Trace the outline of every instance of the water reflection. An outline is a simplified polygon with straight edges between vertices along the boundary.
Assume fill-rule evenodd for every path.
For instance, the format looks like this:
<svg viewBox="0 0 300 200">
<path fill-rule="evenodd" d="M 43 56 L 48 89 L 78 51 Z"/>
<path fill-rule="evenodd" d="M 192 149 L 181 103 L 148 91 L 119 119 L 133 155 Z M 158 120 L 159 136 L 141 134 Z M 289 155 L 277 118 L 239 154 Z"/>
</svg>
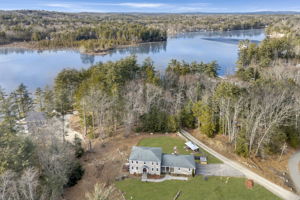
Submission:
<svg viewBox="0 0 300 200">
<path fill-rule="evenodd" d="M 121 54 L 145 54 L 154 53 L 158 53 L 162 51 L 166 51 L 167 46 L 167 42 L 151 42 L 153 43 L 143 44 L 142 44 L 134 46 L 123 48 L 113 50 L 111 53 L 112 54 L 116 53 Z"/>
<path fill-rule="evenodd" d="M 252 29 L 250 30 L 244 30 L 226 31 L 222 32 L 218 31 L 210 31 L 194 32 L 177 34 L 177 35 L 170 37 L 173 38 L 193 38 L 201 36 L 206 37 L 217 37 L 243 39 L 255 37 L 259 39 L 257 40 L 261 40 L 265 37 L 264 32 L 262 29 Z"/>
<path fill-rule="evenodd" d="M 240 39 L 236 39 L 224 38 L 201 38 L 204 40 L 212 41 L 217 42 L 221 42 L 229 44 L 240 44 L 238 43 L 243 40 Z M 256 40 L 250 40 L 251 43 L 255 43 L 257 44 L 261 42 L 257 40 Z"/>
<path fill-rule="evenodd" d="M 94 55 L 84 54 L 80 54 L 80 57 L 83 64 L 88 64 L 93 65 L 95 61 L 95 56 Z"/>
<path fill-rule="evenodd" d="M 28 53 L 32 53 L 35 51 L 33 50 L 32 50 L 24 48 L 17 48 L 12 47 L 8 48 L 0 48 L 0 54 L 3 55 L 7 55 L 12 53 L 21 54 Z"/>
</svg>

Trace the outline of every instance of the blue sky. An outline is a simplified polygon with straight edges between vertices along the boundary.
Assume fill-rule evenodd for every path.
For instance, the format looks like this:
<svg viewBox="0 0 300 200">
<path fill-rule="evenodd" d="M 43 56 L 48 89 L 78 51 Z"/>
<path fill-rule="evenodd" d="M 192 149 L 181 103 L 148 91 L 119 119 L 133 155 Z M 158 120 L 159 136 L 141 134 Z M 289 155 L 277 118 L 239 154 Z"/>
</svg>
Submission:
<svg viewBox="0 0 300 200">
<path fill-rule="evenodd" d="M 0 0 L 0 9 L 3 10 L 26 9 L 48 10 L 55 11 L 78 12 L 172 12 L 176 13 L 185 12 L 243 12 L 266 11 L 300 11 L 300 0 L 150 0 L 122 0 L 124 1 L 116 0 L 41 0 Z"/>
</svg>

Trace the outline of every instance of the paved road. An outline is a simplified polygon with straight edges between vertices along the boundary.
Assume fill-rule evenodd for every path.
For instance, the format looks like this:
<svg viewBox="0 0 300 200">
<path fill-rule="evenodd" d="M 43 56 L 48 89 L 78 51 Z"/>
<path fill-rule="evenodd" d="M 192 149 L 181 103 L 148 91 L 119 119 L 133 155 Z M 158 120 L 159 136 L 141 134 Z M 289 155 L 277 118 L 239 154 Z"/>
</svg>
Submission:
<svg viewBox="0 0 300 200">
<path fill-rule="evenodd" d="M 197 175 L 214 176 L 237 177 L 244 177 L 244 174 L 237 170 L 227 164 L 213 164 L 201 165 L 197 163 L 197 167 L 196 172 Z"/>
<path fill-rule="evenodd" d="M 288 164 L 290 175 L 298 192 L 300 193 L 300 171 L 299 167 L 300 161 L 300 151 L 299 151 L 290 158 Z"/>
<path fill-rule="evenodd" d="M 182 129 L 179 133 L 197 145 L 216 157 L 217 158 L 224 162 L 224 163 L 229 165 L 244 174 L 247 178 L 252 179 L 257 183 L 261 185 L 276 195 L 282 198 L 282 199 L 291 200 L 300 200 L 300 196 L 296 195 L 296 194 L 281 187 L 276 184 L 275 184 L 259 175 L 253 172 L 247 168 L 236 162 L 231 160 L 224 156 L 218 153 L 201 142 L 195 138 L 190 134 L 187 132 L 183 130 Z"/>
</svg>

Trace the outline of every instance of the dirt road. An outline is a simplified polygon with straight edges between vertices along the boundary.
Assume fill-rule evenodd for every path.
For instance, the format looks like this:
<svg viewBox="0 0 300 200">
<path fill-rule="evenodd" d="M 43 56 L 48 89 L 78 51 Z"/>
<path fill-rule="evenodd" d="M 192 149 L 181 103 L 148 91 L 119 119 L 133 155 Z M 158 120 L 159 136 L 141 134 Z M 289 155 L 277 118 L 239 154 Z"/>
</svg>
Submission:
<svg viewBox="0 0 300 200">
<path fill-rule="evenodd" d="M 290 174 L 291 177 L 298 192 L 300 193 L 300 168 L 299 170 L 300 162 L 300 151 L 298 152 L 292 156 L 289 160 L 288 166 Z"/>
<path fill-rule="evenodd" d="M 190 134 L 187 132 L 183 130 L 182 130 L 178 133 L 180 134 L 188 139 L 214 156 L 222 161 L 226 164 L 227 164 L 243 173 L 247 178 L 252 179 L 257 183 L 261 185 L 276 195 L 284 199 L 289 200 L 300 200 L 300 196 L 296 195 L 296 194 L 285 189 L 277 185 L 257 174 L 253 172 L 247 168 L 236 162 L 229 159 L 210 148 L 206 145 L 195 138 Z"/>
</svg>

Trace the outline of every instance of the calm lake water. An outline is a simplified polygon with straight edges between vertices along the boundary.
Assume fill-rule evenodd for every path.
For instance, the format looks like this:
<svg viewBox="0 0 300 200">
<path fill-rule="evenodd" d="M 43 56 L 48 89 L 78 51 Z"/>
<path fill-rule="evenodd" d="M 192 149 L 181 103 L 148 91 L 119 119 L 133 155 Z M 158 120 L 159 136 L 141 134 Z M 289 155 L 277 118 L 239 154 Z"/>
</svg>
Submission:
<svg viewBox="0 0 300 200">
<path fill-rule="evenodd" d="M 219 75 L 226 75 L 234 73 L 236 60 L 238 55 L 238 41 L 248 39 L 258 43 L 265 38 L 264 30 L 246 30 L 242 31 L 212 32 L 199 32 L 179 34 L 173 37 L 169 38 L 167 42 L 154 43 L 119 49 L 117 49 L 106 55 L 88 55 L 72 50 L 50 50 L 42 51 L 30 50 L 19 48 L 0 48 L 0 85 L 8 91 L 15 89 L 21 82 L 28 86 L 31 91 L 38 87 L 43 87 L 48 84 L 51 85 L 56 74 L 64 68 L 86 68 L 98 62 L 115 61 L 133 54 L 137 56 L 139 63 L 148 57 L 152 58 L 158 70 L 163 71 L 167 66 L 171 59 L 184 60 L 188 62 L 197 61 L 209 62 L 216 60 L 220 66 Z"/>
</svg>

